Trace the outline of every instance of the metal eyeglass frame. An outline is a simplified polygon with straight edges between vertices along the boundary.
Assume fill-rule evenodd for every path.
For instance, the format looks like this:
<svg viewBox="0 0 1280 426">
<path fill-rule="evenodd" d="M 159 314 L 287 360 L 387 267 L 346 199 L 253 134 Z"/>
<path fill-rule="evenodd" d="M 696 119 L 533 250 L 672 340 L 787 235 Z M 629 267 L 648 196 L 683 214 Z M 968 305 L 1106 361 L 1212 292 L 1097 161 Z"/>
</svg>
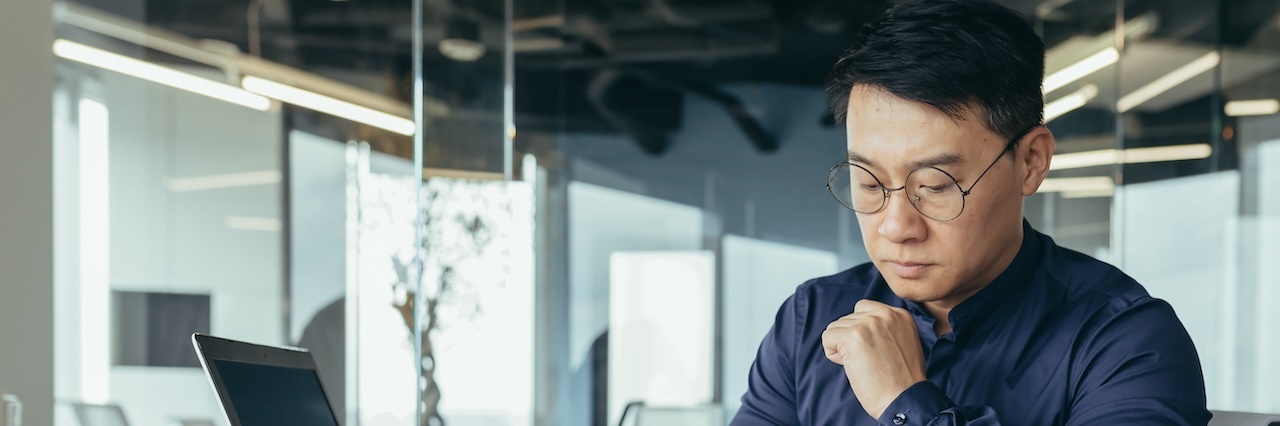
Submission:
<svg viewBox="0 0 1280 426">
<path fill-rule="evenodd" d="M 886 187 L 876 175 L 860 165 L 846 161 L 837 164 L 830 169 L 826 185 L 829 191 L 841 205 L 856 213 L 867 214 L 877 213 L 887 205 L 888 198 L 895 192 L 905 190 L 907 185 L 891 189 Z M 874 210 L 865 212 L 859 211 L 844 203 L 834 189 L 832 183 L 836 177 L 836 171 L 844 166 L 858 167 L 873 177 L 883 192 L 884 196 L 880 205 Z M 967 190 L 961 187 L 957 179 L 949 173 L 936 167 L 928 166 L 952 179 L 956 188 L 961 190 L 961 207 L 954 217 L 944 219 L 935 218 L 921 211 L 917 204 L 919 196 L 909 202 L 923 216 L 941 222 L 946 222 L 956 219 L 963 213 L 967 197 L 972 190 L 991 168 L 1023 138 L 1033 130 L 1043 125 L 1037 124 L 1028 128 L 1009 140 L 1005 147 L 995 159 L 970 186 Z M 917 169 L 908 174 L 906 181 L 910 180 L 911 175 L 921 169 Z"/>
</svg>

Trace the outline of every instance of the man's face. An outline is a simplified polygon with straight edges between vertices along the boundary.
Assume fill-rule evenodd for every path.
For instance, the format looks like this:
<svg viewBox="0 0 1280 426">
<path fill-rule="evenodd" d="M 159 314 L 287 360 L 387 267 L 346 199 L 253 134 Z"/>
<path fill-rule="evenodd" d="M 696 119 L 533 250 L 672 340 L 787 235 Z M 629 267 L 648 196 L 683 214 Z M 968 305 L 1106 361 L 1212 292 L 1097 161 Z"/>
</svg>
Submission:
<svg viewBox="0 0 1280 426">
<path fill-rule="evenodd" d="M 894 191 L 882 209 L 875 213 L 857 215 L 867 253 L 898 297 L 919 302 L 939 302 L 949 308 L 981 289 L 998 275 L 1016 254 L 1021 242 L 1022 188 L 1018 162 L 1002 156 L 965 199 L 962 213 L 952 221 L 941 222 L 921 215 L 909 201 L 904 191 Z M 853 162 L 872 172 L 886 188 L 904 187 L 908 174 L 917 168 L 911 164 L 934 159 L 947 159 L 935 167 L 953 176 L 963 189 L 969 189 L 985 168 L 999 157 L 1008 141 L 987 129 L 979 115 L 971 114 L 965 120 L 955 120 L 931 107 L 902 99 L 886 91 L 856 85 L 850 96 L 847 118 L 847 144 L 851 157 L 866 160 Z"/>
</svg>

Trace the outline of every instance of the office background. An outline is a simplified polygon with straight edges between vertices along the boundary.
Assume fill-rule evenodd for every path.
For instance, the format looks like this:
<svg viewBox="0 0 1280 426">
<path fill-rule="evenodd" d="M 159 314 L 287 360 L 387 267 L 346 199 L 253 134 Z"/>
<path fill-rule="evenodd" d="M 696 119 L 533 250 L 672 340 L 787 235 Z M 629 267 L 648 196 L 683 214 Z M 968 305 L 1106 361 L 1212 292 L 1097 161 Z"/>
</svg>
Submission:
<svg viewBox="0 0 1280 426">
<path fill-rule="evenodd" d="M 166 425 L 218 418 L 217 401 L 194 360 L 186 336 L 196 331 L 267 344 L 312 347 L 333 400 L 349 425 L 618 425 L 628 405 L 656 424 L 721 424 L 735 412 L 756 347 L 781 301 L 801 282 L 867 261 L 854 218 L 824 188 L 828 168 L 843 158 L 844 134 L 826 110 L 821 78 L 861 24 L 893 1 L 633 0 L 411 0 L 285 1 L 24 0 L 0 5 L 0 177 L 0 391 L 23 399 L 26 424 L 81 425 L 76 406 L 114 406 L 133 425 Z M 1046 121 L 1059 140 L 1049 181 L 1026 204 L 1027 219 L 1060 244 L 1115 264 L 1173 305 L 1197 344 L 1213 410 L 1280 413 L 1280 340 L 1270 330 L 1280 319 L 1280 4 L 1272 0 L 1001 0 L 1028 16 L 1047 44 Z"/>
</svg>

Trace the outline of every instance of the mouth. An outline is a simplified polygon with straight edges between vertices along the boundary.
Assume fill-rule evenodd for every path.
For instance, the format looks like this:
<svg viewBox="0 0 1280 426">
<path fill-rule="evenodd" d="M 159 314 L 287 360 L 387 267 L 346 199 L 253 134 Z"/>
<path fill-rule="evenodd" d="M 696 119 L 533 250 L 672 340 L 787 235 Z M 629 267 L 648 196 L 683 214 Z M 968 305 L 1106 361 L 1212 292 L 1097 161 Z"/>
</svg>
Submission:
<svg viewBox="0 0 1280 426">
<path fill-rule="evenodd" d="M 932 264 L 903 261 L 884 261 L 891 273 L 899 277 L 906 279 L 912 279 L 921 278 L 930 267 L 935 266 Z"/>
</svg>

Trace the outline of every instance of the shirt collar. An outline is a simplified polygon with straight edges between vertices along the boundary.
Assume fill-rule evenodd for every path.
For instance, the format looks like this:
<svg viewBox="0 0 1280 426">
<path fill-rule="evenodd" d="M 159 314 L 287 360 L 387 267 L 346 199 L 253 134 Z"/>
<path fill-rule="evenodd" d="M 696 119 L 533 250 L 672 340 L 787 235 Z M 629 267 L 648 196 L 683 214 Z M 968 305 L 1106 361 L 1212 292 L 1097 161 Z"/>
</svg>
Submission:
<svg viewBox="0 0 1280 426">
<path fill-rule="evenodd" d="M 955 338 L 972 333 L 978 329 L 993 312 L 1000 310 L 1009 300 L 1024 293 L 1030 282 L 1030 278 L 1040 265 L 1043 252 L 1042 241 L 1045 237 L 1031 227 L 1024 218 L 1023 223 L 1023 239 L 1017 254 L 1009 266 L 988 285 L 952 309 L 949 315 L 949 321 Z M 927 323 L 931 324 L 934 322 L 922 305 L 914 301 L 904 300 L 909 310 L 916 316 L 924 316 Z"/>
</svg>

